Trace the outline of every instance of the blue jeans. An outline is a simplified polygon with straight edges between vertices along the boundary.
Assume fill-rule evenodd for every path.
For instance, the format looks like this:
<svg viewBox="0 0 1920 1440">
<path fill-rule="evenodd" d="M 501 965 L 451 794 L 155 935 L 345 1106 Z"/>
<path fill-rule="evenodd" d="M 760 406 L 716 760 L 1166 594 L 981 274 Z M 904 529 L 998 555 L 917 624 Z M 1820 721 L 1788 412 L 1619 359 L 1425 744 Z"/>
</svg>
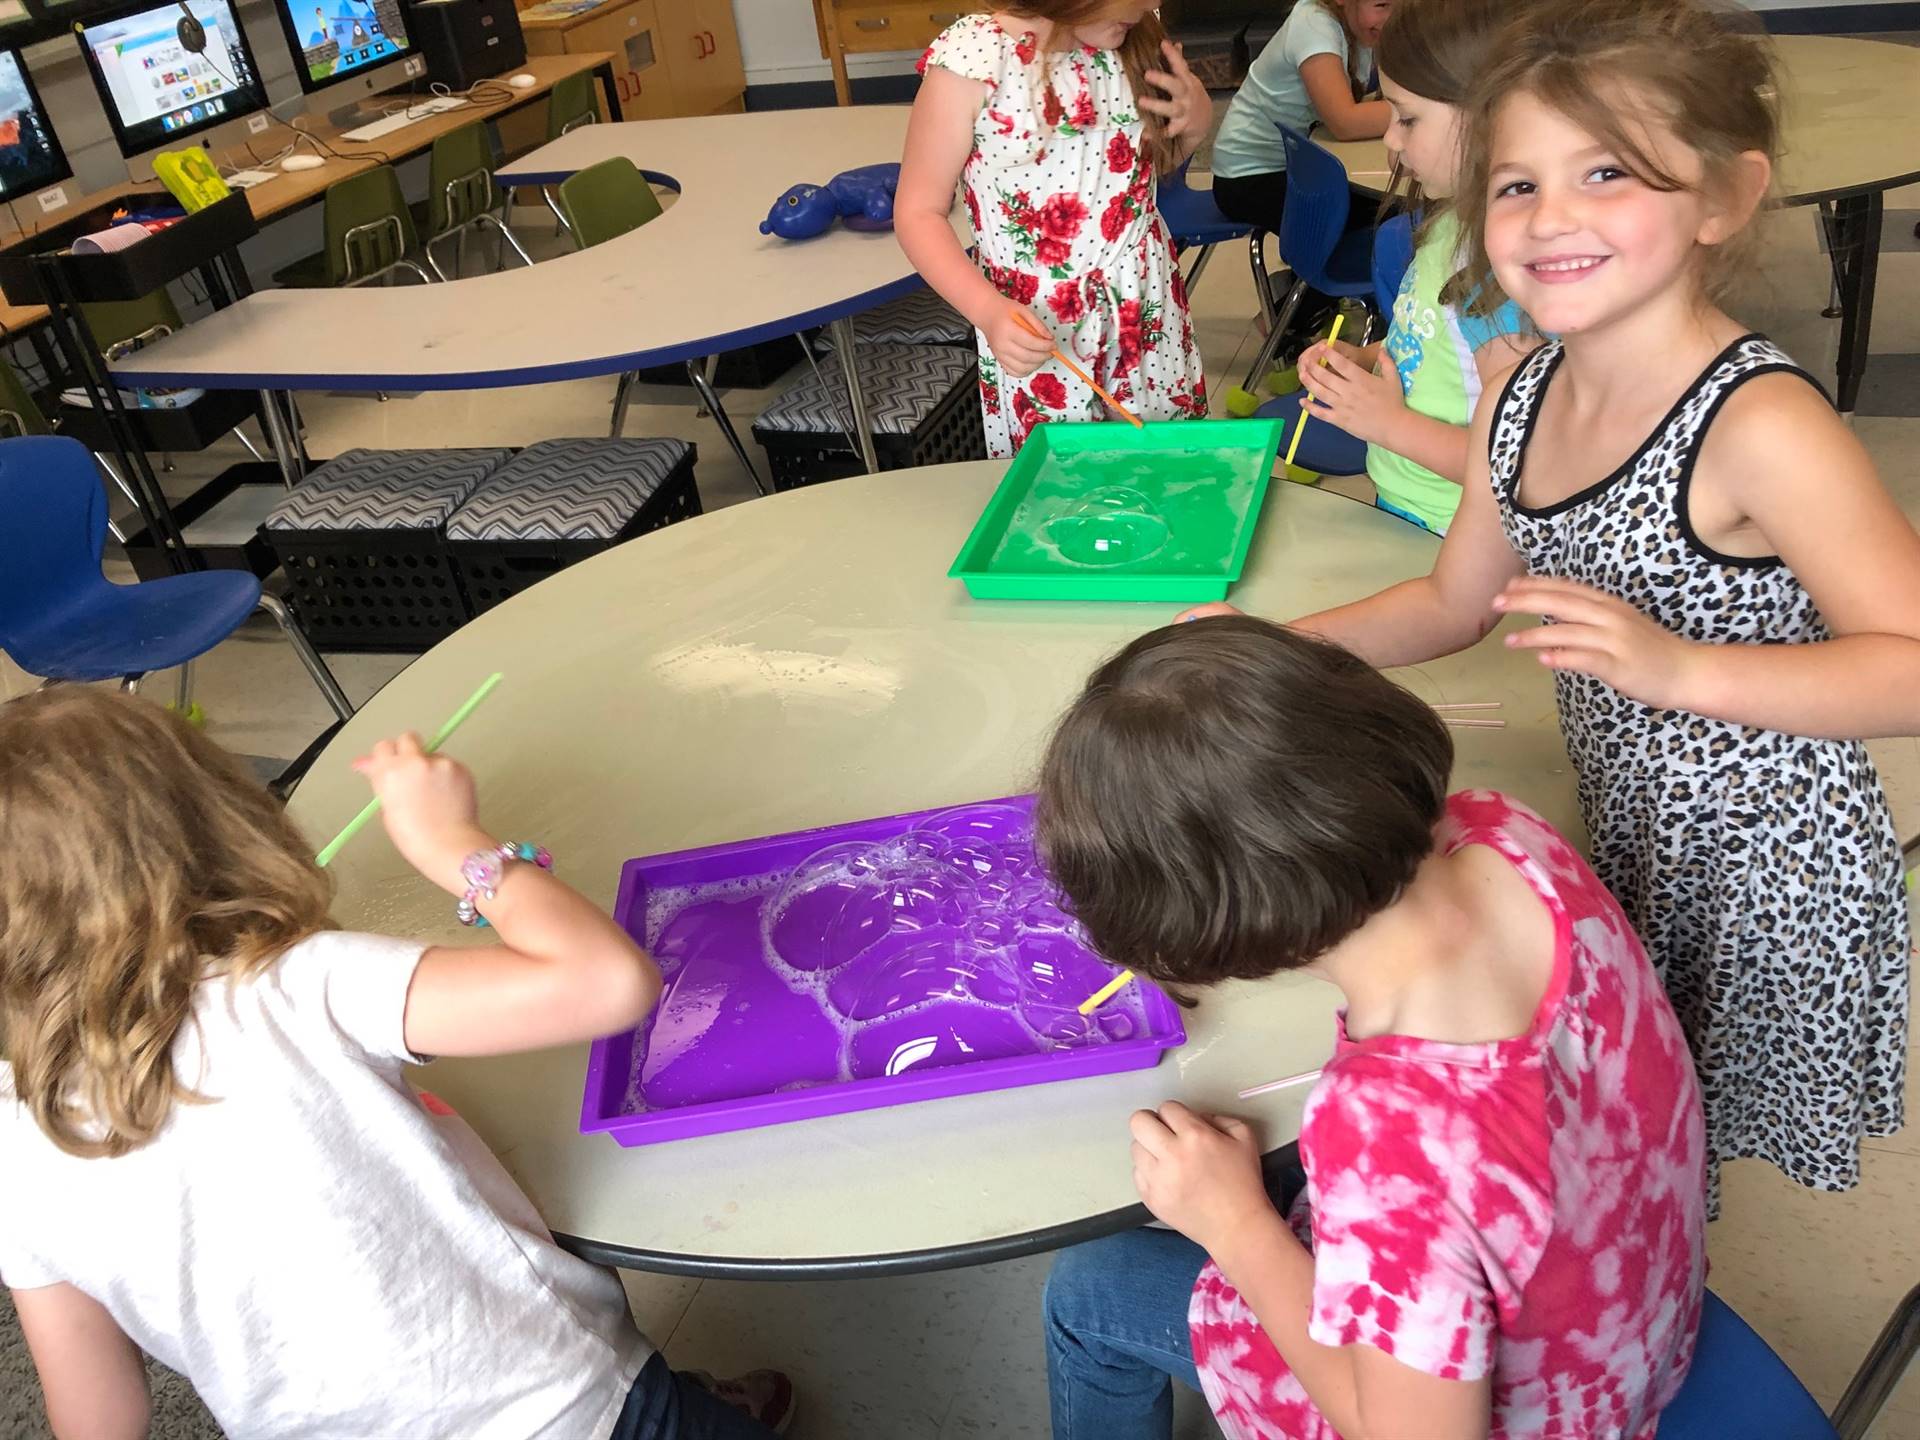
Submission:
<svg viewBox="0 0 1920 1440">
<path fill-rule="evenodd" d="M 687 1376 L 672 1371 L 660 1353 L 651 1354 L 634 1382 L 609 1440 L 768 1440 L 775 1432 L 740 1410 L 719 1400 Z"/>
<path fill-rule="evenodd" d="M 1053 1440 L 1168 1440 L 1172 1426 L 1172 1379 L 1199 1389 L 1187 1320 L 1191 1291 L 1208 1255 L 1201 1247 L 1175 1232 L 1149 1228 L 1126 1232 L 1065 1250 L 1057 1256 L 1046 1285 L 1043 1301 Z"/>
</svg>

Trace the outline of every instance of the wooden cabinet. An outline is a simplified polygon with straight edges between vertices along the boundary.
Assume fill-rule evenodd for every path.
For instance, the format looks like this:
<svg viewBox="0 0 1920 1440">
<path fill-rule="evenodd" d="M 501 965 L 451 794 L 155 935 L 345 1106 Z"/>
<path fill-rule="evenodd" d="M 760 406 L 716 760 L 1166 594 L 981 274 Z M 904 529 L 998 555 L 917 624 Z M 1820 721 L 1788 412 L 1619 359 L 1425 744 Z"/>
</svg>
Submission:
<svg viewBox="0 0 1920 1440">
<path fill-rule="evenodd" d="M 923 50 L 937 35 L 964 14 L 989 8 L 972 0 L 917 0 L 916 4 L 898 0 L 813 0 L 822 55 L 831 62 L 838 104 L 851 104 L 845 57 L 849 54 Z"/>
<path fill-rule="evenodd" d="M 742 108 L 745 74 L 730 0 L 658 0 L 661 40 L 679 114 L 695 115 Z"/>
<path fill-rule="evenodd" d="M 573 6 L 535 3 L 522 10 L 520 19 L 529 55 L 604 53 L 611 55 L 617 94 L 625 120 L 647 120 L 742 109 L 745 78 L 730 0 L 605 0 L 601 4 L 566 14 Z M 499 127 L 506 154 L 521 154 L 546 140 L 545 108 L 532 107 L 501 118 Z M 610 118 L 602 101 L 602 121 Z"/>
</svg>

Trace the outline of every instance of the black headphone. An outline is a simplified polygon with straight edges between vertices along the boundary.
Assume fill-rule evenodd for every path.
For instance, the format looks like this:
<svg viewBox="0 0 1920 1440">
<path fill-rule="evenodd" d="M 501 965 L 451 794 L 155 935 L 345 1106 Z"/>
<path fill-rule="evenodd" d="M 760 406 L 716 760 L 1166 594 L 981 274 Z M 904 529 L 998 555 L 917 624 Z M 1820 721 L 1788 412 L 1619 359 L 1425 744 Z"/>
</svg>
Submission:
<svg viewBox="0 0 1920 1440">
<path fill-rule="evenodd" d="M 183 18 L 178 22 L 177 33 L 179 41 L 183 48 L 191 53 L 203 53 L 206 46 L 206 34 L 203 26 L 189 9 L 185 0 L 179 0 Z"/>
</svg>

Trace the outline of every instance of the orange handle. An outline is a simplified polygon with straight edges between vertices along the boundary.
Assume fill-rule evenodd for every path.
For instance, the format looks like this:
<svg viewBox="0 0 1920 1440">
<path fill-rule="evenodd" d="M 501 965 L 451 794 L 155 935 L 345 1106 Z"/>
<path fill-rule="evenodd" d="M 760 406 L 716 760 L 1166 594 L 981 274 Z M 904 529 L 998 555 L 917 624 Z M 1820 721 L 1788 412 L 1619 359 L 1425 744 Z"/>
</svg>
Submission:
<svg viewBox="0 0 1920 1440">
<path fill-rule="evenodd" d="M 1095 382 L 1089 374 L 1059 349 L 1057 345 L 1052 345 L 1052 356 L 1091 389 L 1110 409 L 1137 428 L 1144 428 L 1142 421 Z M 1016 311 L 1020 325 L 1037 338 L 1051 342 L 1051 337 L 1034 317 L 1023 308 Z"/>
</svg>

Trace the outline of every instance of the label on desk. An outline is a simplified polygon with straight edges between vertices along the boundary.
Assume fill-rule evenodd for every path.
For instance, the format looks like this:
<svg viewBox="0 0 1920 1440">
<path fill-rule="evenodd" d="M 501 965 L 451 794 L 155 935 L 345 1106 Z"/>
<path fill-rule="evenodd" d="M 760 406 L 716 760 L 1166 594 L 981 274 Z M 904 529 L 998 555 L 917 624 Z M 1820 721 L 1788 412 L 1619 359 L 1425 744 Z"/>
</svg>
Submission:
<svg viewBox="0 0 1920 1440">
<path fill-rule="evenodd" d="M 49 213 L 68 204 L 68 196 L 63 186 L 56 186 L 41 192 L 37 197 L 43 213 Z"/>
</svg>

